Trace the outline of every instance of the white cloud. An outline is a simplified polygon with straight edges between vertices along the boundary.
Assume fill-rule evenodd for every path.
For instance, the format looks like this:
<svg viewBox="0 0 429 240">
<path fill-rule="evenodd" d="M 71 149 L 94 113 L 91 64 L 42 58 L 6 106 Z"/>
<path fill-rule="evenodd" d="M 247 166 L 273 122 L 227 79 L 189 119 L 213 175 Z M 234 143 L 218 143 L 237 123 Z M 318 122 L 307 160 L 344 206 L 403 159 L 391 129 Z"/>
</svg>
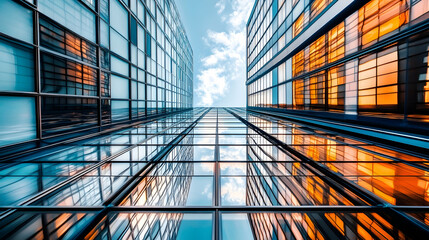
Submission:
<svg viewBox="0 0 429 240">
<path fill-rule="evenodd" d="M 217 2 L 215 6 L 217 7 L 215 8 L 219 8 L 218 9 L 217 13 L 220 14 L 222 14 L 225 9 L 226 5 L 225 7 L 226 2 L 225 0 L 221 0 Z"/>
<path fill-rule="evenodd" d="M 223 95 L 226 89 L 226 79 L 224 75 L 225 70 L 222 66 L 218 68 L 209 68 L 204 70 L 196 77 L 200 80 L 199 85 L 196 90 L 202 101 L 201 105 L 208 106 L 212 105 L 215 99 L 219 96 Z"/>
<path fill-rule="evenodd" d="M 219 32 L 208 30 L 206 35 L 203 39 L 206 44 L 211 50 L 210 55 L 201 59 L 203 68 L 197 75 L 198 83 L 196 89 L 196 93 L 199 98 L 197 105 L 204 106 L 210 106 L 214 104 L 216 100 L 225 95 L 233 81 L 240 81 L 244 88 L 246 63 L 246 45 L 246 23 L 254 2 L 254 0 L 220 0 L 216 3 L 216 7 L 221 18 L 226 27 L 226 31 Z"/>
<path fill-rule="evenodd" d="M 246 203 L 246 178 L 244 177 L 230 177 L 222 179 L 221 191 L 222 203 L 225 205 L 245 205 Z"/>
</svg>

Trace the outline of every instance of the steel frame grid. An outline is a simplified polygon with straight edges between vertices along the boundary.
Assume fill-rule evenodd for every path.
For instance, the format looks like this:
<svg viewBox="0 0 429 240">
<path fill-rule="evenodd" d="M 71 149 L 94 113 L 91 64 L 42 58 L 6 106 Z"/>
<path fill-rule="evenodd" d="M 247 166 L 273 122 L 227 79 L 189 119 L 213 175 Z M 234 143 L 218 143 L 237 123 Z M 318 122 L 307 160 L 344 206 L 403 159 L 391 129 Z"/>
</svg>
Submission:
<svg viewBox="0 0 429 240">
<path fill-rule="evenodd" d="M 294 161 L 269 161 L 268 163 L 290 163 L 304 161 L 303 165 L 313 169 L 313 173 L 317 175 L 325 171 L 310 161 L 312 160 L 293 151 L 270 135 L 239 116 L 235 109 L 206 109 L 200 117 L 192 122 L 182 133 L 178 134 L 172 144 L 160 146 L 167 147 L 162 151 L 157 153 L 152 161 L 148 161 L 145 167 L 131 177 L 130 181 L 112 195 L 99 207 L 72 206 L 68 207 L 52 206 L 36 206 L 27 204 L 22 206 L 0 206 L 0 211 L 4 211 L 0 220 L 15 212 L 42 213 L 85 212 L 97 214 L 76 239 L 83 238 L 103 219 L 112 213 L 131 213 L 135 212 L 148 213 L 212 213 L 213 219 L 213 239 L 221 239 L 221 213 L 274 213 L 313 212 L 324 213 L 328 212 L 339 213 L 354 213 L 358 212 L 377 213 L 382 215 L 395 216 L 396 224 L 405 224 L 418 234 L 427 234 L 427 229 L 418 222 L 404 213 L 412 212 L 427 213 L 429 207 L 409 206 L 398 206 L 387 204 L 371 193 L 363 191 L 358 187 L 350 186 L 345 179 L 327 174 L 329 178 L 333 178 L 337 184 L 359 194 L 363 198 L 372 203 L 369 207 L 364 205 L 358 206 L 223 206 L 221 203 L 220 180 L 221 182 L 220 163 L 248 163 L 248 161 L 220 161 L 219 135 L 216 129 L 215 156 L 213 161 L 181 161 L 180 164 L 187 163 L 212 163 L 215 167 L 213 171 L 214 184 L 212 206 L 203 207 L 185 206 L 118 206 L 121 202 L 144 178 L 149 176 L 151 170 L 161 163 L 178 163 L 174 161 L 160 160 L 177 146 L 180 146 L 180 140 L 192 135 L 192 130 L 203 117 L 211 111 L 216 111 L 216 127 L 219 127 L 219 111 L 227 111 L 245 124 L 248 128 L 253 130 L 272 143 L 276 147 L 293 155 Z M 110 161 L 132 149 L 127 148 L 97 164 L 97 166 Z M 153 134 L 148 137 L 153 138 L 166 132 L 166 129 L 157 134 Z M 40 197 L 47 196 L 62 186 L 58 185 L 58 187 Z M 256 160 L 251 163 L 267 163 L 266 160 Z M 246 152 L 251 146 L 263 147 L 256 144 L 246 146 Z M 80 177 L 90 170 L 81 172 Z M 134 161 L 120 161 L 125 163 L 129 163 Z M 225 175 L 233 178 L 236 175 Z M 77 177 L 69 182 L 76 181 Z M 140 143 L 133 146 L 143 145 Z M 175 175 L 167 175 L 172 177 Z"/>
<path fill-rule="evenodd" d="M 178 108 L 171 107 L 171 110 L 161 109 L 155 108 L 155 113 L 148 113 L 148 101 L 144 100 L 145 115 L 138 117 L 133 117 L 132 112 L 131 84 L 132 80 L 131 73 L 132 64 L 128 64 L 128 68 L 129 76 L 120 76 L 127 78 L 129 84 L 128 115 L 128 119 L 123 119 L 115 122 L 103 123 L 102 118 L 102 100 L 110 100 L 115 98 L 101 96 L 101 52 L 103 47 L 100 44 L 100 21 L 101 21 L 99 1 L 95 1 L 95 5 L 93 9 L 81 0 L 76 0 L 82 3 L 83 7 L 91 12 L 95 17 L 96 41 L 92 42 L 73 31 L 63 26 L 60 26 L 75 36 L 90 42 L 96 47 L 97 61 L 96 66 L 72 57 L 54 51 L 40 45 L 40 18 L 46 19 L 53 23 L 58 24 L 58 23 L 38 10 L 38 0 L 34 0 L 34 3 L 24 0 L 10 0 L 19 4 L 33 13 L 33 43 L 29 43 L 22 40 L 5 34 L 0 32 L 0 39 L 8 41 L 13 44 L 21 46 L 32 50 L 33 56 L 35 76 L 33 80 L 35 88 L 34 92 L 14 91 L 0 91 L 0 96 L 11 96 L 34 97 L 35 101 L 36 138 L 29 140 L 11 144 L 0 147 L 0 162 L 2 157 L 16 153 L 19 155 L 21 151 L 33 151 L 51 144 L 45 142 L 49 140 L 58 143 L 62 143 L 72 139 L 76 138 L 76 135 L 85 138 L 85 136 L 99 133 L 112 127 L 114 132 L 117 127 L 143 121 L 150 121 L 155 118 L 162 117 L 166 115 L 178 113 L 192 109 L 193 108 Z M 94 68 L 97 72 L 97 96 L 79 95 L 71 95 L 51 93 L 43 93 L 41 90 L 41 52 L 48 53 L 54 56 L 71 60 Z M 93 126 L 73 129 L 69 131 L 47 135 L 42 134 L 42 96 L 69 98 L 93 99 L 97 100 L 97 124 Z M 117 1 L 124 7 L 129 15 L 129 19 L 133 18 L 138 21 L 146 33 L 148 32 L 145 24 L 141 22 L 134 12 L 121 0 Z M 150 73 L 146 72 L 146 60 L 144 69 L 145 75 L 145 96 L 147 96 L 147 77 Z M 131 61 L 123 58 L 109 49 L 109 54 L 131 63 Z M 156 21 L 156 17 L 151 15 L 150 11 L 145 11 Z M 144 0 L 141 1 L 147 10 L 148 8 Z M 103 69 L 104 72 L 112 73 L 109 68 L 109 70 Z M 194 100 L 191 92 L 190 103 Z M 165 15 L 163 8 L 160 8 L 161 13 Z M 131 47 L 128 47 L 128 53 L 131 53 Z M 176 48 L 172 44 L 171 48 Z M 181 91 L 186 91 L 186 89 L 181 89 Z M 175 22 L 176 18 L 171 21 Z M 128 28 L 132 27 L 129 24 Z"/>
</svg>

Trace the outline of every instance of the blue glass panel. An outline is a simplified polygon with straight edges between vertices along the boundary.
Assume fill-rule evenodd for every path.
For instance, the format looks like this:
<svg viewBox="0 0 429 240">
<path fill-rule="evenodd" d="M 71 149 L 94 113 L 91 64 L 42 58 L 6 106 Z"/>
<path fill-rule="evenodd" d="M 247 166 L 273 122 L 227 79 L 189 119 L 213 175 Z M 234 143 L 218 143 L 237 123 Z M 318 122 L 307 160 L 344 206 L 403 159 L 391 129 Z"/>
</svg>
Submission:
<svg viewBox="0 0 429 240">
<path fill-rule="evenodd" d="M 98 120 L 97 101 L 96 99 L 69 97 L 55 97 L 43 96 L 42 99 L 41 109 L 42 125 L 42 135 L 47 136 L 89 127 L 96 125 Z"/>
<path fill-rule="evenodd" d="M 101 0 L 99 1 L 100 7 L 100 16 L 107 21 L 109 20 L 109 0 Z"/>
<path fill-rule="evenodd" d="M 212 239 L 212 225 L 213 227 L 212 218 L 212 214 L 209 213 L 205 214 L 184 214 L 182 219 L 180 225 L 177 237 L 178 240 L 187 240 L 194 239 L 203 240 L 208 239 L 206 240 Z"/>
<path fill-rule="evenodd" d="M 111 55 L 111 70 L 114 72 L 116 72 L 126 76 L 129 76 L 129 64 L 126 62 L 118 58 Z"/>
<path fill-rule="evenodd" d="M 278 69 L 276 66 L 276 68 L 272 70 L 272 86 L 274 86 L 278 84 Z"/>
<path fill-rule="evenodd" d="M 117 98 L 128 99 L 129 97 L 129 80 L 125 78 L 120 77 L 115 75 L 112 75 L 111 78 L 111 97 L 113 98 Z"/>
<path fill-rule="evenodd" d="M 112 100 L 112 105 L 111 103 L 112 109 L 112 121 L 114 121 L 128 119 L 129 113 L 129 102 L 127 101 L 116 101 Z"/>
<path fill-rule="evenodd" d="M 24 41 L 33 43 L 33 15 L 31 10 L 25 8 L 17 3 L 13 1 L 6 1 L 2 0 L 4 1 L 0 1 L 0 32 L 1 32 Z"/>
<path fill-rule="evenodd" d="M 189 191 L 188 197 L 186 203 L 187 206 L 210 206 L 212 205 L 213 191 L 213 178 L 211 177 L 193 177 L 192 180 Z"/>
<path fill-rule="evenodd" d="M 146 52 L 148 56 L 151 56 L 151 38 L 149 34 L 150 33 L 146 33 Z"/>
<path fill-rule="evenodd" d="M 131 32 L 130 30 L 130 40 L 132 44 L 137 45 L 137 21 L 132 17 L 131 16 L 130 28 Z"/>
<path fill-rule="evenodd" d="M 35 99 L 30 97 L 16 97 L 0 96 L 0 146 L 8 145 L 37 138 L 36 137 L 36 120 Z"/>
<path fill-rule="evenodd" d="M 112 27 L 116 30 L 124 37 L 128 39 L 128 13 L 124 7 L 117 1 L 119 0 L 111 0 L 110 3 L 110 16 L 111 20 L 110 22 Z"/>
<path fill-rule="evenodd" d="M 143 28 L 139 25 L 138 26 L 138 36 L 137 41 L 138 39 L 137 45 L 138 43 L 138 48 L 143 51 L 144 51 L 145 41 L 145 32 Z"/>
<path fill-rule="evenodd" d="M 131 88 L 132 95 L 132 99 L 135 100 L 137 99 L 137 91 L 138 93 L 137 89 L 138 91 L 137 87 L 137 83 L 136 81 L 132 81 L 132 90 Z"/>
<path fill-rule="evenodd" d="M 278 88 L 277 86 L 273 88 L 272 89 L 272 104 L 274 105 L 278 104 Z"/>
<path fill-rule="evenodd" d="M 102 20 L 100 20 L 100 44 L 105 47 L 109 48 L 109 28 L 107 24 L 107 23 Z"/>
<path fill-rule="evenodd" d="M 74 239 L 93 218 L 95 214 L 91 213 L 46 213 L 42 214 L 38 213 L 31 213 L 15 212 L 0 219 L 0 225 L 3 226 L 0 231 L 0 238 L 5 239 Z M 62 226 L 59 232 L 58 226 Z"/>
<path fill-rule="evenodd" d="M 115 31 L 116 30 L 111 29 L 110 32 L 110 36 L 111 50 L 116 53 L 123 57 L 123 58 L 127 59 L 129 58 L 128 41 Z"/>
<path fill-rule="evenodd" d="M 91 41 L 96 42 L 96 31 L 95 16 L 90 10 L 77 0 L 38 0 L 38 7 L 39 11 L 71 30 L 84 37 Z"/>
<path fill-rule="evenodd" d="M 0 40 L 0 90 L 13 91 L 34 91 L 34 64 L 33 53 L 31 50 L 11 44 L 6 41 Z"/>
<path fill-rule="evenodd" d="M 273 18 L 275 17 L 278 11 L 278 0 L 273 0 L 272 7 L 272 14 Z"/>
<path fill-rule="evenodd" d="M 236 239 L 254 239 L 253 237 L 252 230 L 251 230 L 248 218 L 249 218 L 247 214 L 225 214 L 225 213 L 221 215 L 221 224 L 222 238 L 223 240 Z"/>
</svg>

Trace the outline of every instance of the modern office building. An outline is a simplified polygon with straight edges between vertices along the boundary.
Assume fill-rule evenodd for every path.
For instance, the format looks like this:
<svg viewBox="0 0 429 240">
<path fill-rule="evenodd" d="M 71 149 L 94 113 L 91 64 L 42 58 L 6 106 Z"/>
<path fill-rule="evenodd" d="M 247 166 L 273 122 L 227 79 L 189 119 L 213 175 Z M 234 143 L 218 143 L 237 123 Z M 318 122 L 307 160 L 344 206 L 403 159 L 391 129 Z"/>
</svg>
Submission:
<svg viewBox="0 0 429 240">
<path fill-rule="evenodd" d="M 118 124 L 145 119 L 149 117 L 191 108 L 193 100 L 193 53 L 174 2 L 170 0 L 40 0 L 0 0 L 0 113 L 0 151 L 4 153 L 42 145 L 67 138 L 98 131 Z"/>
<path fill-rule="evenodd" d="M 181 240 L 292 239 L 429 239 L 429 145 L 426 95 L 428 46 L 426 37 L 429 1 L 280 0 L 256 1 L 248 25 L 248 108 L 192 108 L 192 52 L 172 0 L 36 0 L 32 1 L 0 0 L 0 176 L 0 239 L 177 239 Z"/>
<path fill-rule="evenodd" d="M 246 239 L 427 239 L 429 235 L 429 201 L 428 156 L 380 142 L 371 141 L 326 129 L 236 108 L 219 109 L 197 108 L 163 117 L 151 122 L 135 124 L 117 131 L 5 159 L 0 163 L 0 239 L 221 239 L 225 240 Z"/>
<path fill-rule="evenodd" d="M 429 102 L 428 52 L 429 40 L 429 2 L 425 0 L 269 0 L 256 1 L 247 25 L 247 104 L 250 109 L 275 111 L 334 120 L 345 120 L 359 124 L 418 132 L 428 128 Z"/>
<path fill-rule="evenodd" d="M 251 206 L 299 206 L 297 212 L 254 213 L 247 216 L 255 239 L 362 239 L 406 239 L 393 223 L 402 218 L 404 225 L 416 221 L 422 223 L 421 229 L 427 229 L 427 211 L 425 210 L 428 188 L 423 178 L 407 178 L 417 169 L 427 171 L 419 162 L 429 148 L 428 132 L 429 100 L 428 56 L 429 52 L 429 0 L 376 0 L 364 1 L 342 0 L 256 0 L 247 24 L 247 120 L 253 124 L 248 133 L 248 161 L 255 161 L 247 166 L 247 191 L 246 205 Z M 392 207 L 388 214 L 352 211 L 345 206 L 368 205 L 374 206 L 379 204 Z M 396 152 L 387 153 L 385 149 L 364 146 L 370 142 L 388 149 L 402 148 L 406 155 Z M 346 192 L 330 184 L 331 179 L 351 191 Z M 336 206 L 337 212 L 324 212 L 322 206 Z M 407 206 L 416 212 L 402 212 L 399 206 Z M 367 140 L 349 139 L 338 132 Z M 303 206 L 316 206 L 303 211 Z"/>
</svg>

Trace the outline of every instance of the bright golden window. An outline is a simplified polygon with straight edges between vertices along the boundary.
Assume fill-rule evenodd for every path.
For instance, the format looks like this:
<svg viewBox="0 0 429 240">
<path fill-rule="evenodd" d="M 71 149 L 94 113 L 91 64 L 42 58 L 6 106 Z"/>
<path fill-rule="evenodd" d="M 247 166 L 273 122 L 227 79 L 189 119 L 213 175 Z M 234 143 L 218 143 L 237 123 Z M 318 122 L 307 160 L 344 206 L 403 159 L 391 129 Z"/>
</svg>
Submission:
<svg viewBox="0 0 429 240">
<path fill-rule="evenodd" d="M 321 72 L 311 76 L 310 79 L 309 90 L 310 88 L 310 104 L 314 107 L 323 107 L 325 100 L 324 102 L 325 90 L 325 72 L 323 71 Z"/>
<path fill-rule="evenodd" d="M 293 25 L 293 37 L 297 36 L 303 29 L 304 21 L 304 13 L 302 13 L 296 20 Z"/>
<path fill-rule="evenodd" d="M 329 69 L 328 74 L 328 102 L 329 108 L 341 110 L 343 110 L 345 98 L 345 71 L 344 64 L 340 66 L 334 67 Z"/>
<path fill-rule="evenodd" d="M 377 41 L 379 37 L 381 37 L 399 28 L 408 22 L 408 6 L 406 0 L 372 0 L 364 6 L 359 10 L 359 29 L 361 30 L 362 42 L 363 47 L 364 47 Z"/>
<path fill-rule="evenodd" d="M 310 16 L 311 20 L 315 18 L 319 13 L 323 11 L 326 7 L 332 0 L 315 0 L 311 5 L 311 12 Z"/>
<path fill-rule="evenodd" d="M 358 95 L 359 95 L 358 99 L 360 108 L 374 108 L 375 106 L 398 105 L 398 56 L 397 47 L 395 46 L 379 53 L 370 55 L 360 60 L 358 78 L 359 76 L 359 81 L 358 86 L 359 90 Z"/>
<path fill-rule="evenodd" d="M 310 45 L 309 64 L 310 71 L 314 70 L 321 67 L 325 64 L 325 38 L 326 40 L 325 35 L 321 35 L 323 36 L 321 37 L 315 41 Z"/>
<path fill-rule="evenodd" d="M 303 73 L 304 73 L 304 49 L 293 56 L 292 61 L 293 77 L 297 76 Z"/>
<path fill-rule="evenodd" d="M 328 63 L 333 62 L 340 59 L 344 57 L 345 52 L 344 39 L 344 22 L 342 22 L 328 32 L 328 44 L 329 48 L 328 57 Z"/>
<path fill-rule="evenodd" d="M 294 102 L 294 107 L 298 109 L 302 107 L 304 104 L 304 83 L 303 79 L 298 79 L 294 81 L 293 80 L 293 84 L 294 96 L 293 98 Z"/>
</svg>

